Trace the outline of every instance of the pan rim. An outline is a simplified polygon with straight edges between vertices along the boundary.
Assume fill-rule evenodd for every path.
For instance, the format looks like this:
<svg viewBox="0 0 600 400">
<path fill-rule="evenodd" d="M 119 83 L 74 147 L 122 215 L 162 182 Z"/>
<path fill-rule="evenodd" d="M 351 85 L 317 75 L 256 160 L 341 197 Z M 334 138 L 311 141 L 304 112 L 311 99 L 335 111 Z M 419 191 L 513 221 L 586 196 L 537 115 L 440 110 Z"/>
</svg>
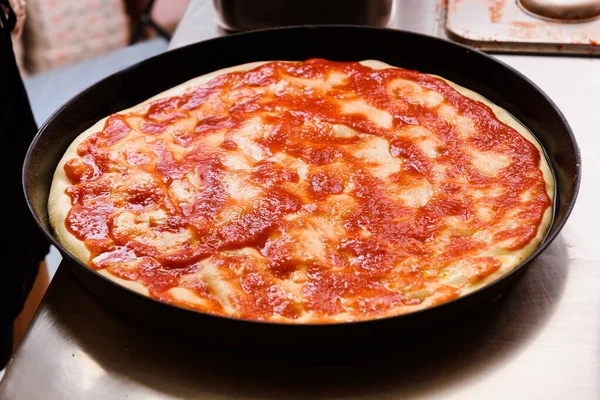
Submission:
<svg viewBox="0 0 600 400">
<path fill-rule="evenodd" d="M 210 317 L 231 322 L 257 324 L 265 326 L 288 326 L 309 328 L 314 327 L 330 327 L 379 323 L 394 319 L 416 317 L 428 312 L 438 311 L 464 301 L 490 288 L 501 284 L 519 273 L 551 244 L 562 230 L 575 205 L 581 185 L 582 165 L 581 152 L 571 127 L 563 113 L 545 92 L 525 75 L 506 63 L 479 50 L 444 39 L 414 32 L 390 28 L 347 25 L 300 25 L 263 29 L 246 32 L 239 32 L 189 44 L 154 56 L 120 70 L 102 79 L 83 90 L 62 105 L 42 124 L 31 143 L 25 157 L 21 175 L 23 192 L 30 212 L 42 232 L 69 262 L 77 264 L 79 268 L 84 268 L 99 278 L 130 295 L 138 296 L 162 306 L 171 307 L 179 312 L 192 313 L 196 318 Z M 140 294 L 117 283 L 103 276 L 80 261 L 61 245 L 52 232 L 51 228 L 46 226 L 34 209 L 33 202 L 28 194 L 31 190 L 27 178 L 35 149 L 43 133 L 54 120 L 61 116 L 64 110 L 84 97 L 97 86 L 111 79 L 116 79 L 167 54 L 184 52 L 195 46 L 222 41 L 234 40 L 241 36 L 263 35 L 285 31 L 319 30 L 327 31 L 336 30 L 379 31 L 441 42 L 467 52 L 471 52 L 501 66 L 520 78 L 539 94 L 551 107 L 561 121 L 575 150 L 576 177 L 572 184 L 572 200 L 565 210 L 564 215 L 551 232 L 550 229 L 536 250 L 510 271 L 494 281 L 471 292 L 450 301 L 408 313 L 357 321 L 339 321 L 328 323 L 301 323 L 244 319 L 232 316 L 212 314 L 163 302 L 151 297 Z M 554 171 L 554 164 L 548 156 L 552 170 Z M 558 205 L 558 195 L 555 196 Z M 539 141 L 534 132 L 534 137 Z"/>
</svg>

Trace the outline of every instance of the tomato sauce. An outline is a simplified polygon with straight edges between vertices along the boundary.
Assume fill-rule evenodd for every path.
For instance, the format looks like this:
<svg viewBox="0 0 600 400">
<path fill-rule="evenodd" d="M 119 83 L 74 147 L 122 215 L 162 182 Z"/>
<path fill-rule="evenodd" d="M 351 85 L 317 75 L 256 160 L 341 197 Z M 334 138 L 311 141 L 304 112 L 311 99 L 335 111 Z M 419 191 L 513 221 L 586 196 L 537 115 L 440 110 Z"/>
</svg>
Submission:
<svg viewBox="0 0 600 400">
<path fill-rule="evenodd" d="M 229 297 L 239 318 L 266 319 L 276 315 L 294 320 L 309 310 L 315 322 L 345 311 L 358 319 L 382 316 L 399 307 L 420 306 L 422 298 L 413 294 L 430 288 L 436 295 L 432 304 L 460 296 L 460 288 L 441 283 L 445 267 L 465 258 L 481 266 L 469 279 L 473 283 L 495 272 L 501 265 L 494 257 L 479 257 L 477 252 L 497 245 L 515 251 L 531 242 L 551 201 L 545 190 L 538 149 L 517 132 L 499 121 L 486 105 L 465 97 L 442 80 L 414 71 L 395 69 L 374 70 L 355 62 L 345 63 L 314 59 L 299 63 L 271 62 L 249 71 L 222 75 L 181 95 L 153 101 L 140 112 L 110 116 L 102 130 L 89 137 L 78 146 L 78 157 L 68 161 L 63 168 L 72 185 L 66 191 L 73 204 L 65 222 L 69 231 L 86 245 L 91 254 L 89 265 L 95 269 L 108 268 L 115 276 L 143 283 L 154 297 L 176 303 L 167 290 L 182 285 L 207 301 L 210 306 L 182 305 L 218 314 L 227 314 L 210 287 L 201 281 L 184 285 L 183 277 L 201 270 L 198 261 L 215 258 L 220 275 L 234 291 Z M 260 119 L 262 132 L 252 140 L 265 157 L 252 160 L 246 182 L 260 188 L 259 196 L 240 206 L 228 193 L 225 178 L 230 171 L 222 157 L 240 148 L 231 135 L 253 118 Z M 473 122 L 473 133 L 466 138 L 436 110 L 385 89 L 396 78 L 410 81 L 445 98 L 442 103 Z M 387 140 L 389 155 L 401 161 L 401 169 L 385 179 L 373 174 L 373 162 L 360 159 L 353 153 L 362 144 L 365 134 Z M 116 230 L 115 217 L 124 212 L 134 213 L 134 220 L 159 238 L 184 232 L 188 235 L 174 250 L 162 251 L 141 232 Z M 495 176 L 485 176 L 472 163 L 468 149 L 498 152 L 512 161 Z M 390 185 L 408 191 L 415 182 L 427 182 L 437 189 L 423 205 L 410 205 L 390 193 Z M 358 100 L 392 115 L 391 125 L 385 127 L 361 113 L 343 113 L 340 101 Z M 441 142 L 436 159 L 425 154 L 417 139 L 400 133 L 416 124 L 427 129 Z M 303 257 L 304 239 L 292 235 L 307 230 L 318 231 L 322 238 L 309 246 L 322 249 Z M 332 72 L 344 75 L 344 81 L 324 87 L 293 84 L 293 78 L 315 79 L 325 83 Z M 188 178 L 189 199 L 183 204 L 168 193 L 170 185 Z M 340 221 L 335 229 L 293 221 L 299 214 Z M 278 153 L 307 164 L 308 173 L 302 179 L 298 171 L 274 161 Z M 223 252 L 254 248 L 266 261 L 245 257 L 232 259 Z M 488 243 L 472 236 L 472 231 L 498 226 Z M 121 187 L 136 171 L 152 174 L 153 179 Z M 144 138 L 145 148 L 123 150 L 122 143 L 134 137 Z M 334 135 L 333 124 L 344 125 L 359 133 L 358 137 Z M 469 190 L 482 190 L 500 188 L 502 195 L 473 197 Z M 289 294 L 283 281 L 300 286 L 299 297 Z M 242 207 L 225 221 L 218 221 L 223 210 Z M 331 202 L 342 195 L 352 200 L 341 208 Z M 478 209 L 484 206 L 492 210 L 487 219 L 478 218 Z M 216 140 L 222 134 L 217 150 L 206 146 L 205 140 Z M 511 211 L 519 224 L 504 227 Z M 148 209 L 163 213 L 144 221 Z M 457 223 L 465 233 L 447 234 Z M 435 166 L 445 166 L 442 182 Z M 177 125 L 190 120 L 193 125 Z"/>
</svg>

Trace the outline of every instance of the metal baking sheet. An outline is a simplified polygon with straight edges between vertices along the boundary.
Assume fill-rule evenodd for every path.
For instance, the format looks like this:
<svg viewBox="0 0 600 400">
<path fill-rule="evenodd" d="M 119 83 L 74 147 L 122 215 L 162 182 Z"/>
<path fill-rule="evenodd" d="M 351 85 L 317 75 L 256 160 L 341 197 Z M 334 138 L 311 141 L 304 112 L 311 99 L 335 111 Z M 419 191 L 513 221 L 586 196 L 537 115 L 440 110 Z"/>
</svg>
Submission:
<svg viewBox="0 0 600 400">
<path fill-rule="evenodd" d="M 600 55 L 600 17 L 580 22 L 563 22 L 553 21 L 536 16 L 524 10 L 517 0 L 441 0 L 438 10 L 442 15 L 445 32 L 449 38 L 482 50 L 508 52 L 531 52 L 591 55 Z"/>
</svg>

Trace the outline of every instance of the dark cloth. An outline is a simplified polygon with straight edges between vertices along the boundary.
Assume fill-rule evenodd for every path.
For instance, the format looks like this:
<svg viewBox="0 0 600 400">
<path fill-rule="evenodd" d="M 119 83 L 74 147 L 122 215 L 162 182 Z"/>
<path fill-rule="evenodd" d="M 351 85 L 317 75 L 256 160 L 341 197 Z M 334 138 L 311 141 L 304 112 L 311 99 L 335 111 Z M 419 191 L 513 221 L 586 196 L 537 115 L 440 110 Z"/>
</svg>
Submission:
<svg viewBox="0 0 600 400">
<path fill-rule="evenodd" d="M 27 149 L 37 130 L 27 95 L 16 64 L 10 33 L 16 23 L 16 18 L 7 0 L 0 0 L 0 136 L 2 141 L 0 147 L 0 170 L 3 178 L 1 182 L 2 205 L 0 215 L 3 230 L 0 242 L 0 252 L 2 259 L 0 266 L 0 347 L 0 369 L 4 366 L 10 355 L 12 324 L 17 315 L 21 312 L 26 298 L 34 282 L 39 266 L 50 246 L 37 227 L 27 207 L 22 188 L 21 179 L 22 166 Z"/>
</svg>

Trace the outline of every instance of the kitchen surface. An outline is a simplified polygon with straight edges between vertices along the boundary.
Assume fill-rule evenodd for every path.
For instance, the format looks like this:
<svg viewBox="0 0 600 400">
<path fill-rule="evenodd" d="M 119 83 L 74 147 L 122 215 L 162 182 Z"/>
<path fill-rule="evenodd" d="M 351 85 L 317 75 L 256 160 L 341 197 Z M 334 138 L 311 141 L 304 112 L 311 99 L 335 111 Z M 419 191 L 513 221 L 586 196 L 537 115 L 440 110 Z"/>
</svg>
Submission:
<svg viewBox="0 0 600 400">
<path fill-rule="evenodd" d="M 0 385 L 0 399 L 54 400 L 97 399 L 206 399 L 254 398 L 455 399 L 600 399 L 600 209 L 598 205 L 600 174 L 600 134 L 600 58 L 566 53 L 558 48 L 551 55 L 526 46 L 519 50 L 528 54 L 515 54 L 515 48 L 501 50 L 512 54 L 494 54 L 498 59 L 516 68 L 544 90 L 557 104 L 571 125 L 582 152 L 583 183 L 573 213 L 559 236 L 532 264 L 526 273 L 511 290 L 483 311 L 410 339 L 390 337 L 388 349 L 359 354 L 352 348 L 327 356 L 289 356 L 218 351 L 209 343 L 195 343 L 162 333 L 132 321 L 99 302 L 81 286 L 65 265 L 58 269 L 31 327 Z M 469 3 L 478 7 L 480 0 L 461 0 L 454 11 L 440 0 L 398 0 L 389 27 L 444 37 L 452 37 L 447 21 L 448 12 L 465 12 Z M 212 1 L 192 0 L 170 44 L 171 49 L 228 33 L 216 24 Z M 497 14 L 484 14 L 492 25 Z"/>
</svg>

